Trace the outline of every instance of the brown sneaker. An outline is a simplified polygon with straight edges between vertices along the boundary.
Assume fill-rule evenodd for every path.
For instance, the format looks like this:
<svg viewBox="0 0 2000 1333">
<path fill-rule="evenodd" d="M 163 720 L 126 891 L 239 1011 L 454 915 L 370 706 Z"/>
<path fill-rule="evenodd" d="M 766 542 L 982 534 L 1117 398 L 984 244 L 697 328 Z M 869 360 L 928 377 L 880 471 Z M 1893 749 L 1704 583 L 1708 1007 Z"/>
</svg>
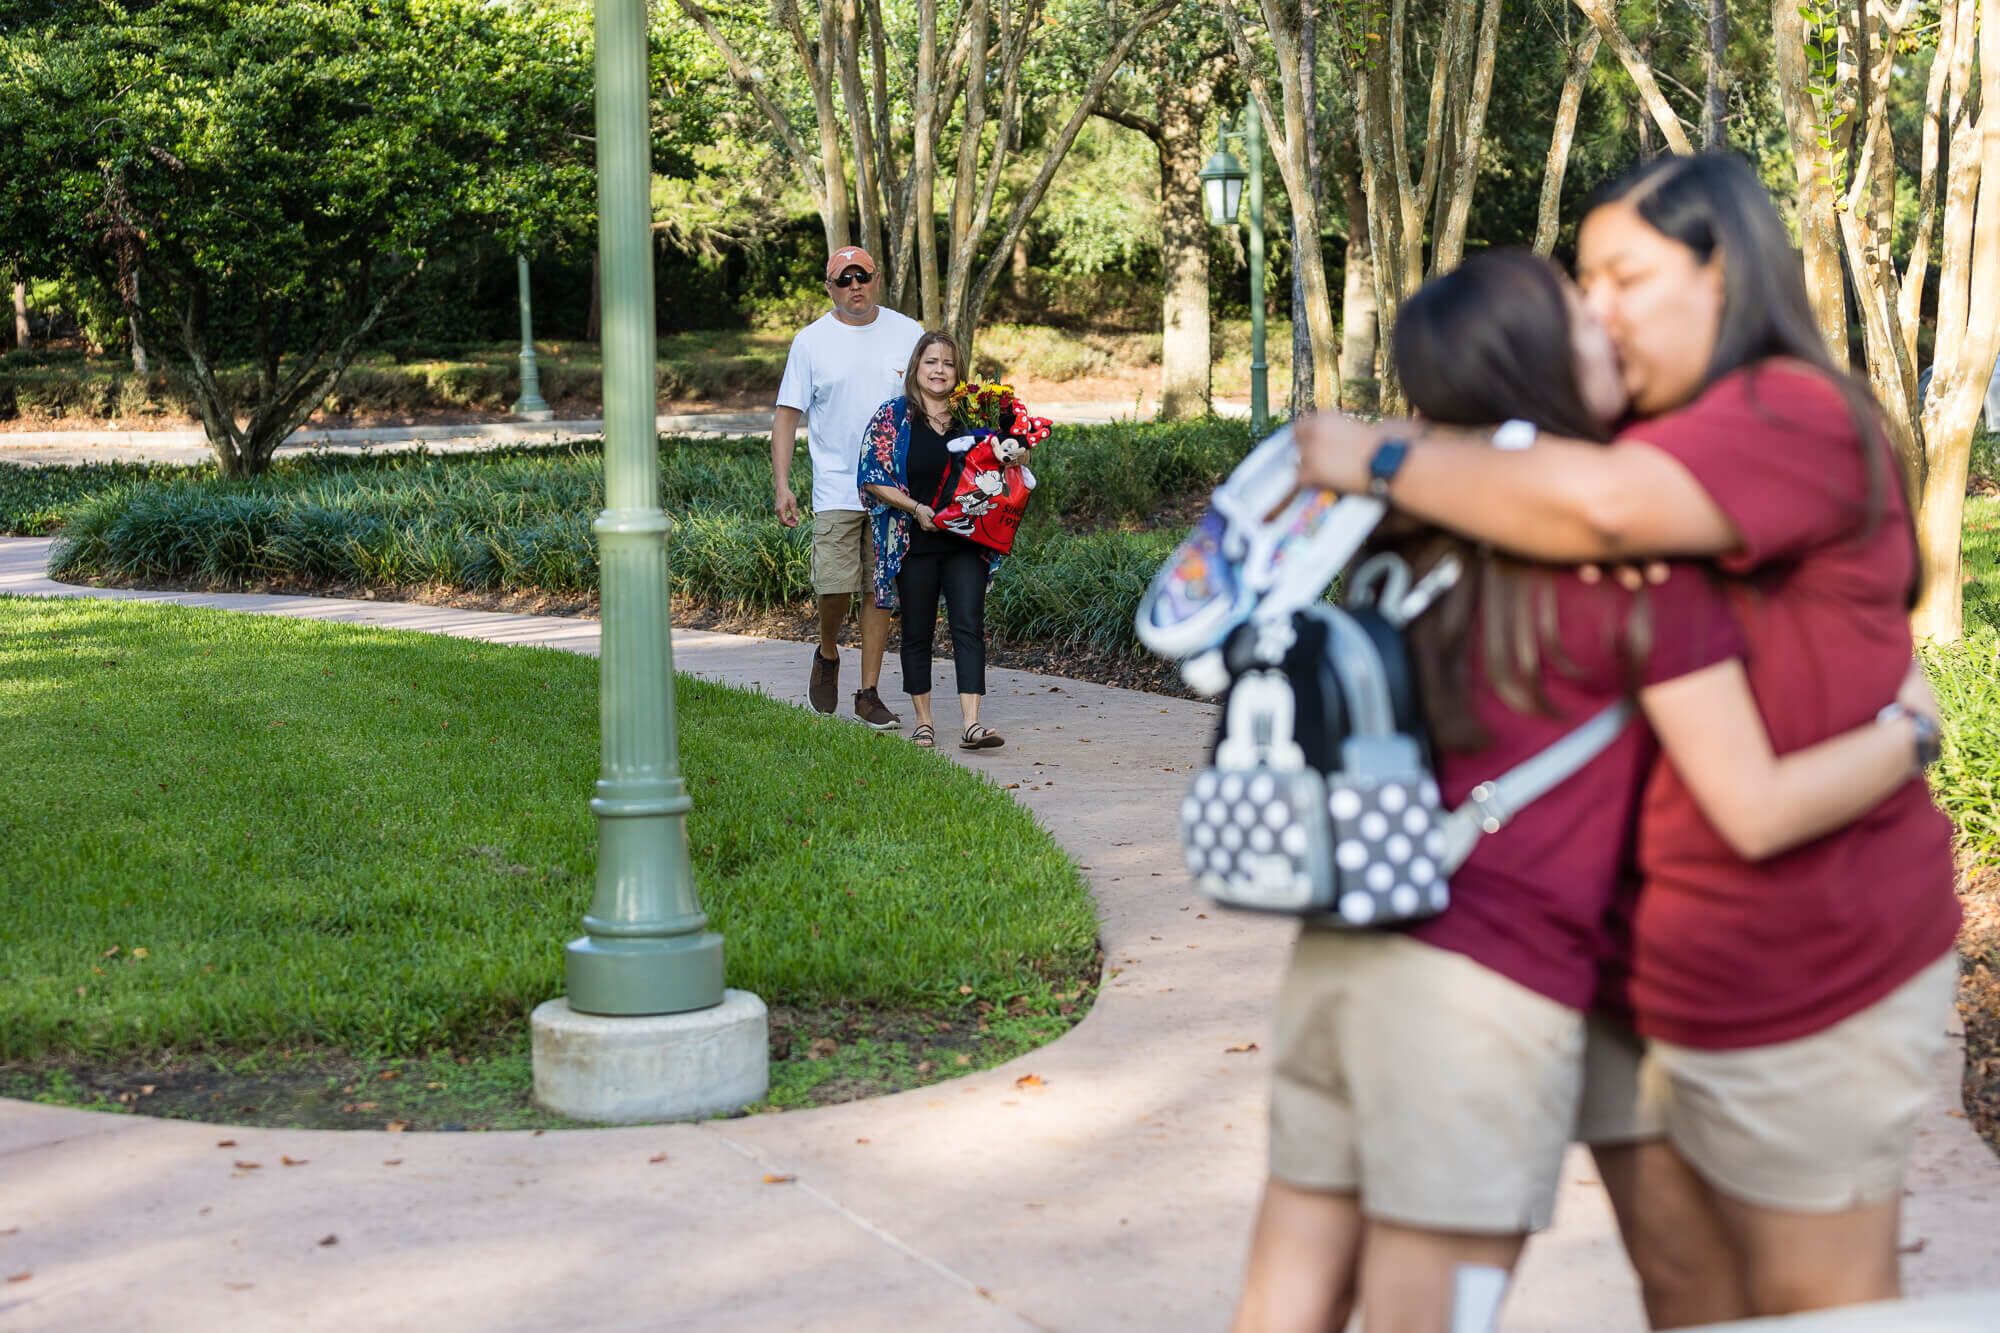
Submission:
<svg viewBox="0 0 2000 1333">
<path fill-rule="evenodd" d="M 832 714 L 837 706 L 839 663 L 838 655 L 831 659 L 824 658 L 815 646 L 808 688 L 810 705 L 820 714 Z"/>
<path fill-rule="evenodd" d="M 865 724 L 877 730 L 885 730 L 897 727 L 900 722 L 899 716 L 889 711 L 880 699 L 875 687 L 856 691 L 854 698 L 854 706 L 857 717 Z"/>
</svg>

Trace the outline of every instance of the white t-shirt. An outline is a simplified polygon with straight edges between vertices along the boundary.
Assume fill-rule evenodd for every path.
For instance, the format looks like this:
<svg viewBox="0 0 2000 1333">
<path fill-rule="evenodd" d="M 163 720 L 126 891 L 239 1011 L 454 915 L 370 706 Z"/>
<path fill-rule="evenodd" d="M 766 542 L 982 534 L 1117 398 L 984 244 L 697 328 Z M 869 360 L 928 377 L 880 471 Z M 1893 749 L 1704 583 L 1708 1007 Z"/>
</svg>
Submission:
<svg viewBox="0 0 2000 1333">
<path fill-rule="evenodd" d="M 861 510 L 857 473 L 863 433 L 870 418 L 884 402 L 902 395 L 909 359 L 924 329 L 915 320 L 882 306 L 868 325 L 848 325 L 829 312 L 794 336 L 776 403 L 804 412 L 813 472 L 812 510 Z"/>
</svg>

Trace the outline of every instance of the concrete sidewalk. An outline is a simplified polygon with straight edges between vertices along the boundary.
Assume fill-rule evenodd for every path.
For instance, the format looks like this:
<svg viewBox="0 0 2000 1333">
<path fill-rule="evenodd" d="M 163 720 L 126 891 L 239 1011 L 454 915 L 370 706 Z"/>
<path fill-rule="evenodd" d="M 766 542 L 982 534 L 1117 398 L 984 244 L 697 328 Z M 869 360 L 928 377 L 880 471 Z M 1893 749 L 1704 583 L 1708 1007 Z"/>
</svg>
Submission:
<svg viewBox="0 0 2000 1333">
<path fill-rule="evenodd" d="M 560 440 L 601 436 L 604 427 L 601 418 L 534 423 L 509 421 L 425 426 L 300 430 L 277 450 L 281 456 L 316 450 L 352 454 L 396 451 L 475 452 L 508 445 L 556 443 Z M 0 432 L 0 462 L 26 465 L 113 462 L 202 463 L 215 457 L 201 428 L 141 430 L 86 427 L 70 430 Z M 655 427 L 660 433 L 698 436 L 770 434 L 772 413 L 767 411 L 659 415 Z M 1132 405 L 1113 402 L 1046 403 L 1036 410 L 1062 425 L 1102 424 L 1132 417 Z M 1217 402 L 1216 410 L 1223 415 L 1248 416 L 1248 405 Z"/>
<path fill-rule="evenodd" d="M 0 1275 L 33 1274 L 0 1288 L 0 1330 L 118 1328 L 896 1330 L 1215 1330 L 1228 1318 L 1262 1167 L 1270 1005 L 1291 932 L 1281 922 L 1215 911 L 1189 891 L 1176 852 L 1172 815 L 1214 716 L 1206 705 L 1017 672 L 992 671 L 988 714 L 1008 746 L 959 760 L 1004 782 L 1086 869 L 1100 905 L 1110 975 L 1086 1021 L 1057 1042 L 996 1070 L 874 1101 L 702 1124 L 571 1132 L 413 1135 L 235 1129 L 0 1102 Z M 1906 1282 L 1916 1296 L 2000 1287 L 2000 1166 L 1957 1113 L 1959 1064 L 1941 1065 L 1906 1209 Z M 1633 1281 L 1587 1158 L 1574 1154 L 1553 1230 L 1535 1239 L 1509 1301 L 1505 1328 L 1540 1333 L 1616 1333 L 1643 1328 Z M 44 580 L 45 541 L 0 540 L 0 591 L 171 601 L 596 651 L 596 622 L 488 614 L 358 600 L 86 591 Z M 673 640 L 679 668 L 797 701 L 803 694 L 808 645 L 681 631 Z M 266 1170 L 232 1174 L 237 1159 L 266 1162 Z M 308 1163 L 274 1170 L 282 1154 Z"/>
</svg>

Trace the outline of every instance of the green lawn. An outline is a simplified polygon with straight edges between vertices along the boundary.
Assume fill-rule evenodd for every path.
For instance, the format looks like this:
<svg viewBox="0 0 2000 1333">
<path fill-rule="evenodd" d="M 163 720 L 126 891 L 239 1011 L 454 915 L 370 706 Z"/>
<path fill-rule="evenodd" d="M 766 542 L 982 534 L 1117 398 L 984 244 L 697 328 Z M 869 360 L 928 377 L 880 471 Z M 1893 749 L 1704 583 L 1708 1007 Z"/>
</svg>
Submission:
<svg viewBox="0 0 2000 1333">
<path fill-rule="evenodd" d="M 0 1064 L 320 1048 L 379 1058 L 481 1048 L 520 1031 L 530 1008 L 562 990 L 562 943 L 578 933 L 591 888 L 593 828 L 585 803 L 596 768 L 596 662 L 583 657 L 403 633 L 173 607 L 57 599 L 0 599 L 0 899 Z M 1079 872 L 1024 811 L 988 781 L 889 737 L 733 689 L 681 678 L 682 759 L 695 803 L 687 828 L 703 904 L 726 939 L 728 980 L 781 1006 L 953 1013 L 1075 990 L 1094 976 L 1095 911 Z"/>
</svg>

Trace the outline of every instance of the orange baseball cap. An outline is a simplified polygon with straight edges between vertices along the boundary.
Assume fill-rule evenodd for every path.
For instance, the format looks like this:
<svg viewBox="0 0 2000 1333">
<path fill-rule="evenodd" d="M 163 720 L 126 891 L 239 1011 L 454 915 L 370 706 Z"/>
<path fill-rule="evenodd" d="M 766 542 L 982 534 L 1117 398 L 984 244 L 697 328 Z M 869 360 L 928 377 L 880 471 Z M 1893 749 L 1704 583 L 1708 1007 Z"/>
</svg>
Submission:
<svg viewBox="0 0 2000 1333">
<path fill-rule="evenodd" d="M 877 270 L 877 264 L 871 255 L 863 248 L 856 246 L 849 246 L 834 251 L 827 262 L 826 277 L 831 280 L 850 267 L 860 267 L 872 275 Z"/>
</svg>

